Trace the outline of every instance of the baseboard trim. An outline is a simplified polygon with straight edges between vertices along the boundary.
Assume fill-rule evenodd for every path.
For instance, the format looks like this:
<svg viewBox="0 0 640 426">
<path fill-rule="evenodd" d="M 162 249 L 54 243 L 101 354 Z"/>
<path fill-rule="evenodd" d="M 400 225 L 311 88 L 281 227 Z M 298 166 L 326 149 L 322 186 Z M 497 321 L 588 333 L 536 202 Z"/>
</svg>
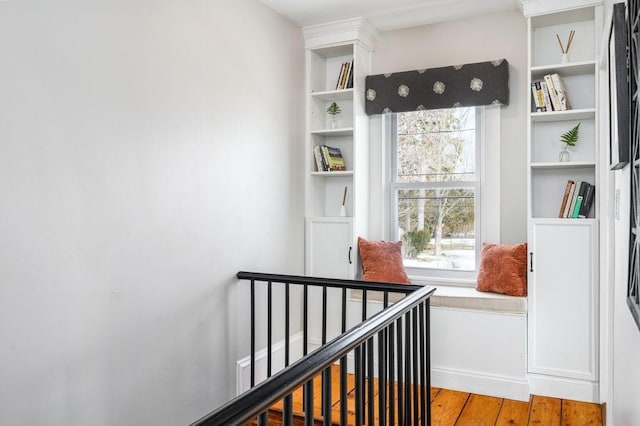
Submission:
<svg viewBox="0 0 640 426">
<path fill-rule="evenodd" d="M 529 387 L 531 394 L 559 398 L 583 401 L 586 402 L 600 403 L 599 398 L 599 386 L 597 382 L 583 380 L 555 377 L 529 373 Z"/>
<path fill-rule="evenodd" d="M 249 356 L 236 361 L 236 396 L 250 389 L 251 360 Z M 264 348 L 256 352 L 255 361 L 255 383 L 257 384 L 266 379 L 267 375 L 267 349 Z M 276 342 L 272 346 L 272 375 L 284 367 L 284 352 L 285 345 L 284 340 Z M 291 336 L 289 344 L 290 351 L 289 356 L 291 364 L 302 356 L 303 333 L 299 332 Z M 316 345 L 309 343 L 309 352 L 315 349 Z"/>
<path fill-rule="evenodd" d="M 498 397 L 523 401 L 529 401 L 529 385 L 525 377 L 521 378 L 486 374 L 479 372 L 432 367 L 432 386 L 435 387 Z"/>
</svg>

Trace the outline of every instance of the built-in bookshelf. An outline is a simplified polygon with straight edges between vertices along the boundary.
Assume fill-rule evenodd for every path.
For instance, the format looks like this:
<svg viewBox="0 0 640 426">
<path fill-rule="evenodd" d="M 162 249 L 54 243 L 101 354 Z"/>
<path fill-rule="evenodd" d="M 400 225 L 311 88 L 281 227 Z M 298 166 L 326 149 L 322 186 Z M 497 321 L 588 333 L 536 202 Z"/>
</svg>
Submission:
<svg viewBox="0 0 640 426">
<path fill-rule="evenodd" d="M 598 243 L 598 189 L 599 159 L 598 62 L 602 23 L 602 2 L 588 0 L 573 0 L 569 6 L 550 0 L 522 1 L 528 27 L 528 96 L 530 107 L 527 116 L 528 186 L 528 364 L 530 392 L 534 394 L 588 401 L 598 400 Z M 595 187 L 593 206 L 582 219 L 569 214 L 565 204 L 564 215 L 560 213 L 565 197 L 570 181 L 580 187 L 583 181 Z M 546 77 L 555 75 L 569 101 L 567 108 L 557 108 L 554 102 L 543 110 L 536 103 L 536 82 L 550 82 Z M 560 137 L 580 122 L 577 145 L 568 148 L 569 158 L 560 158 L 564 145 Z M 567 54 L 563 54 L 573 31 L 573 38 Z"/>
<path fill-rule="evenodd" d="M 584 7 L 553 13 L 543 13 L 543 9 L 538 9 L 536 14 L 529 17 L 529 87 L 537 82 L 545 82 L 545 76 L 557 75 L 563 87 L 570 106 L 566 111 L 549 107 L 543 112 L 537 111 L 535 98 L 530 93 L 529 134 L 529 216 L 533 218 L 557 218 L 567 181 L 586 181 L 595 186 L 597 149 L 596 108 L 597 55 L 596 48 L 597 37 L 595 29 L 596 13 L 594 7 Z M 579 140 L 575 147 L 568 148 L 570 161 L 560 162 L 559 158 L 563 145 L 560 141 L 560 135 L 573 127 L 580 122 Z M 558 38 L 565 48 L 571 31 L 575 31 L 570 47 L 564 58 Z M 597 213 L 594 208 L 588 217 L 596 217 Z"/>
<path fill-rule="evenodd" d="M 347 20 L 303 28 L 306 44 L 306 67 L 307 115 L 305 149 L 306 232 L 305 237 L 305 273 L 317 276 L 332 276 L 338 278 L 355 278 L 356 235 L 367 236 L 368 176 L 368 120 L 364 110 L 364 80 L 370 69 L 372 45 L 376 32 L 369 22 L 361 18 Z M 314 149 L 324 146 L 329 147 L 335 152 L 339 151 L 345 166 L 339 170 L 327 170 L 318 163 Z M 341 112 L 333 117 L 327 110 L 335 101 Z"/>
</svg>

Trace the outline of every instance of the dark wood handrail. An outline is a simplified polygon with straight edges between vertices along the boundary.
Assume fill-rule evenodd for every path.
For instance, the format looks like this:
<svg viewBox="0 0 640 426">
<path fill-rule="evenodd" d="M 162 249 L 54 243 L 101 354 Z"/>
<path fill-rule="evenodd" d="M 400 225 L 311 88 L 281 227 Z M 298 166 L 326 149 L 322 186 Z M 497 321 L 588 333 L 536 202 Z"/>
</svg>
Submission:
<svg viewBox="0 0 640 426">
<path fill-rule="evenodd" d="M 406 285 L 308 277 L 240 272 L 237 278 L 249 280 L 284 282 L 299 284 L 319 285 L 377 291 L 391 291 L 396 292 L 400 289 L 409 295 L 317 349 L 209 414 L 194 422 L 191 426 L 212 426 L 241 424 L 258 415 L 330 366 L 341 358 L 418 305 L 427 302 L 435 290 L 432 286 Z"/>
<path fill-rule="evenodd" d="M 308 285 L 323 286 L 337 288 L 345 288 L 357 290 L 380 291 L 384 291 L 407 294 L 424 288 L 424 285 L 391 283 L 327 278 L 311 277 L 305 276 L 272 274 L 248 272 L 237 272 L 237 278 L 242 280 L 269 281 L 276 283 L 286 283 Z"/>
</svg>

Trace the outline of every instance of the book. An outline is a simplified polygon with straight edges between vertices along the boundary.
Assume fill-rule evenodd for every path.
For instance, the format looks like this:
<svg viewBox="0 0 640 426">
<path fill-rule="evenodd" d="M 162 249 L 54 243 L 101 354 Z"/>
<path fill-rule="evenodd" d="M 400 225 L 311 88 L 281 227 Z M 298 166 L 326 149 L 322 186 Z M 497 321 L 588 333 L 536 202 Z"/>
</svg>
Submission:
<svg viewBox="0 0 640 426">
<path fill-rule="evenodd" d="M 351 63 L 351 66 L 349 74 L 346 88 L 349 89 L 349 88 L 353 88 L 353 77 L 354 71 L 353 66 L 354 68 L 353 60 Z"/>
<path fill-rule="evenodd" d="M 536 81 L 536 90 L 538 93 L 538 98 L 540 98 L 540 104 L 542 107 L 542 112 L 552 111 L 551 110 L 551 105 L 547 105 L 547 102 L 544 97 L 544 93 L 542 90 L 542 81 Z"/>
<path fill-rule="evenodd" d="M 541 112 L 541 108 L 540 101 L 537 95 L 537 89 L 534 81 L 531 85 L 532 97 L 533 97 L 534 105 L 535 112 Z"/>
<path fill-rule="evenodd" d="M 567 110 L 571 109 L 571 107 L 563 82 L 561 78 L 558 73 L 552 73 L 551 77 L 558 99 L 560 106 L 560 110 Z"/>
<path fill-rule="evenodd" d="M 337 81 L 336 85 L 335 90 L 339 90 L 340 88 L 340 84 L 342 80 L 343 75 L 345 68 L 345 63 L 343 63 L 340 70 Z"/>
<path fill-rule="evenodd" d="M 340 89 L 345 89 L 347 84 L 348 78 L 350 72 L 351 64 L 349 63 L 345 63 L 345 70 L 342 81 L 341 80 L 341 85 Z"/>
<path fill-rule="evenodd" d="M 541 90 L 540 82 L 539 81 L 535 82 L 532 82 L 531 85 L 532 94 L 534 99 L 535 109 L 536 112 L 544 112 L 546 111 L 543 94 Z"/>
<path fill-rule="evenodd" d="M 561 218 L 565 217 L 564 213 L 569 196 L 571 191 L 572 185 L 575 185 L 575 182 L 572 180 L 568 180 L 565 189 L 558 217 Z"/>
<path fill-rule="evenodd" d="M 313 149 L 314 159 L 315 159 L 317 171 L 327 171 L 327 167 L 325 163 L 323 157 L 321 147 L 320 145 L 316 145 Z"/>
<path fill-rule="evenodd" d="M 584 218 L 588 217 L 592 205 L 595 198 L 595 185 L 588 184 L 583 200 L 582 206 L 577 217 Z"/>
<path fill-rule="evenodd" d="M 574 186 L 574 189 L 571 198 L 569 203 L 568 201 L 568 206 L 565 217 L 568 218 L 572 218 L 573 210 L 575 209 L 575 205 L 579 192 L 581 182 L 576 182 Z"/>
<path fill-rule="evenodd" d="M 544 78 L 552 105 L 554 111 L 560 111 L 560 104 L 558 98 L 557 93 L 553 85 L 553 82 L 550 74 L 546 74 Z"/>
<path fill-rule="evenodd" d="M 347 170 L 341 152 L 339 148 L 329 147 L 324 145 L 321 147 L 328 167 L 328 171 L 342 171 Z"/>
<path fill-rule="evenodd" d="M 552 103 L 550 97 L 547 85 L 545 81 L 541 81 L 541 87 L 545 101 L 545 104 L 547 108 L 547 111 L 552 111 L 553 109 Z"/>
<path fill-rule="evenodd" d="M 572 218 L 577 218 L 583 201 L 583 195 L 578 195 L 577 199 L 576 200 L 574 211 L 572 215 Z"/>
<path fill-rule="evenodd" d="M 572 209 L 571 215 L 569 217 L 573 218 L 577 218 L 583 201 L 586 189 L 589 184 L 586 182 L 580 182 L 579 188 L 576 188 L 577 194 L 574 205 Z"/>
<path fill-rule="evenodd" d="M 565 207 L 562 217 L 567 218 L 568 217 L 568 213 L 573 197 L 575 191 L 576 185 L 575 183 L 572 183 L 571 186 Z"/>
<path fill-rule="evenodd" d="M 336 85 L 336 90 L 341 90 L 349 88 L 349 81 L 351 81 L 351 88 L 353 83 L 353 61 L 349 62 L 342 63 L 341 69 L 338 78 Z"/>
</svg>

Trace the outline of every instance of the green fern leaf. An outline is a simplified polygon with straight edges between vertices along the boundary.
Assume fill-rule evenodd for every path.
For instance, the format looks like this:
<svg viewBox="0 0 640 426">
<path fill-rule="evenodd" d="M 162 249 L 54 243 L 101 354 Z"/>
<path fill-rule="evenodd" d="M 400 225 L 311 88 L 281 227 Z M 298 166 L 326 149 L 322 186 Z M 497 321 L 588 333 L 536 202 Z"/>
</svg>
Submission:
<svg viewBox="0 0 640 426">
<path fill-rule="evenodd" d="M 579 128 L 581 123 L 579 122 L 577 125 L 570 130 L 566 132 L 561 135 L 561 141 L 567 145 L 568 146 L 575 146 L 578 140 L 578 134 Z"/>
</svg>

